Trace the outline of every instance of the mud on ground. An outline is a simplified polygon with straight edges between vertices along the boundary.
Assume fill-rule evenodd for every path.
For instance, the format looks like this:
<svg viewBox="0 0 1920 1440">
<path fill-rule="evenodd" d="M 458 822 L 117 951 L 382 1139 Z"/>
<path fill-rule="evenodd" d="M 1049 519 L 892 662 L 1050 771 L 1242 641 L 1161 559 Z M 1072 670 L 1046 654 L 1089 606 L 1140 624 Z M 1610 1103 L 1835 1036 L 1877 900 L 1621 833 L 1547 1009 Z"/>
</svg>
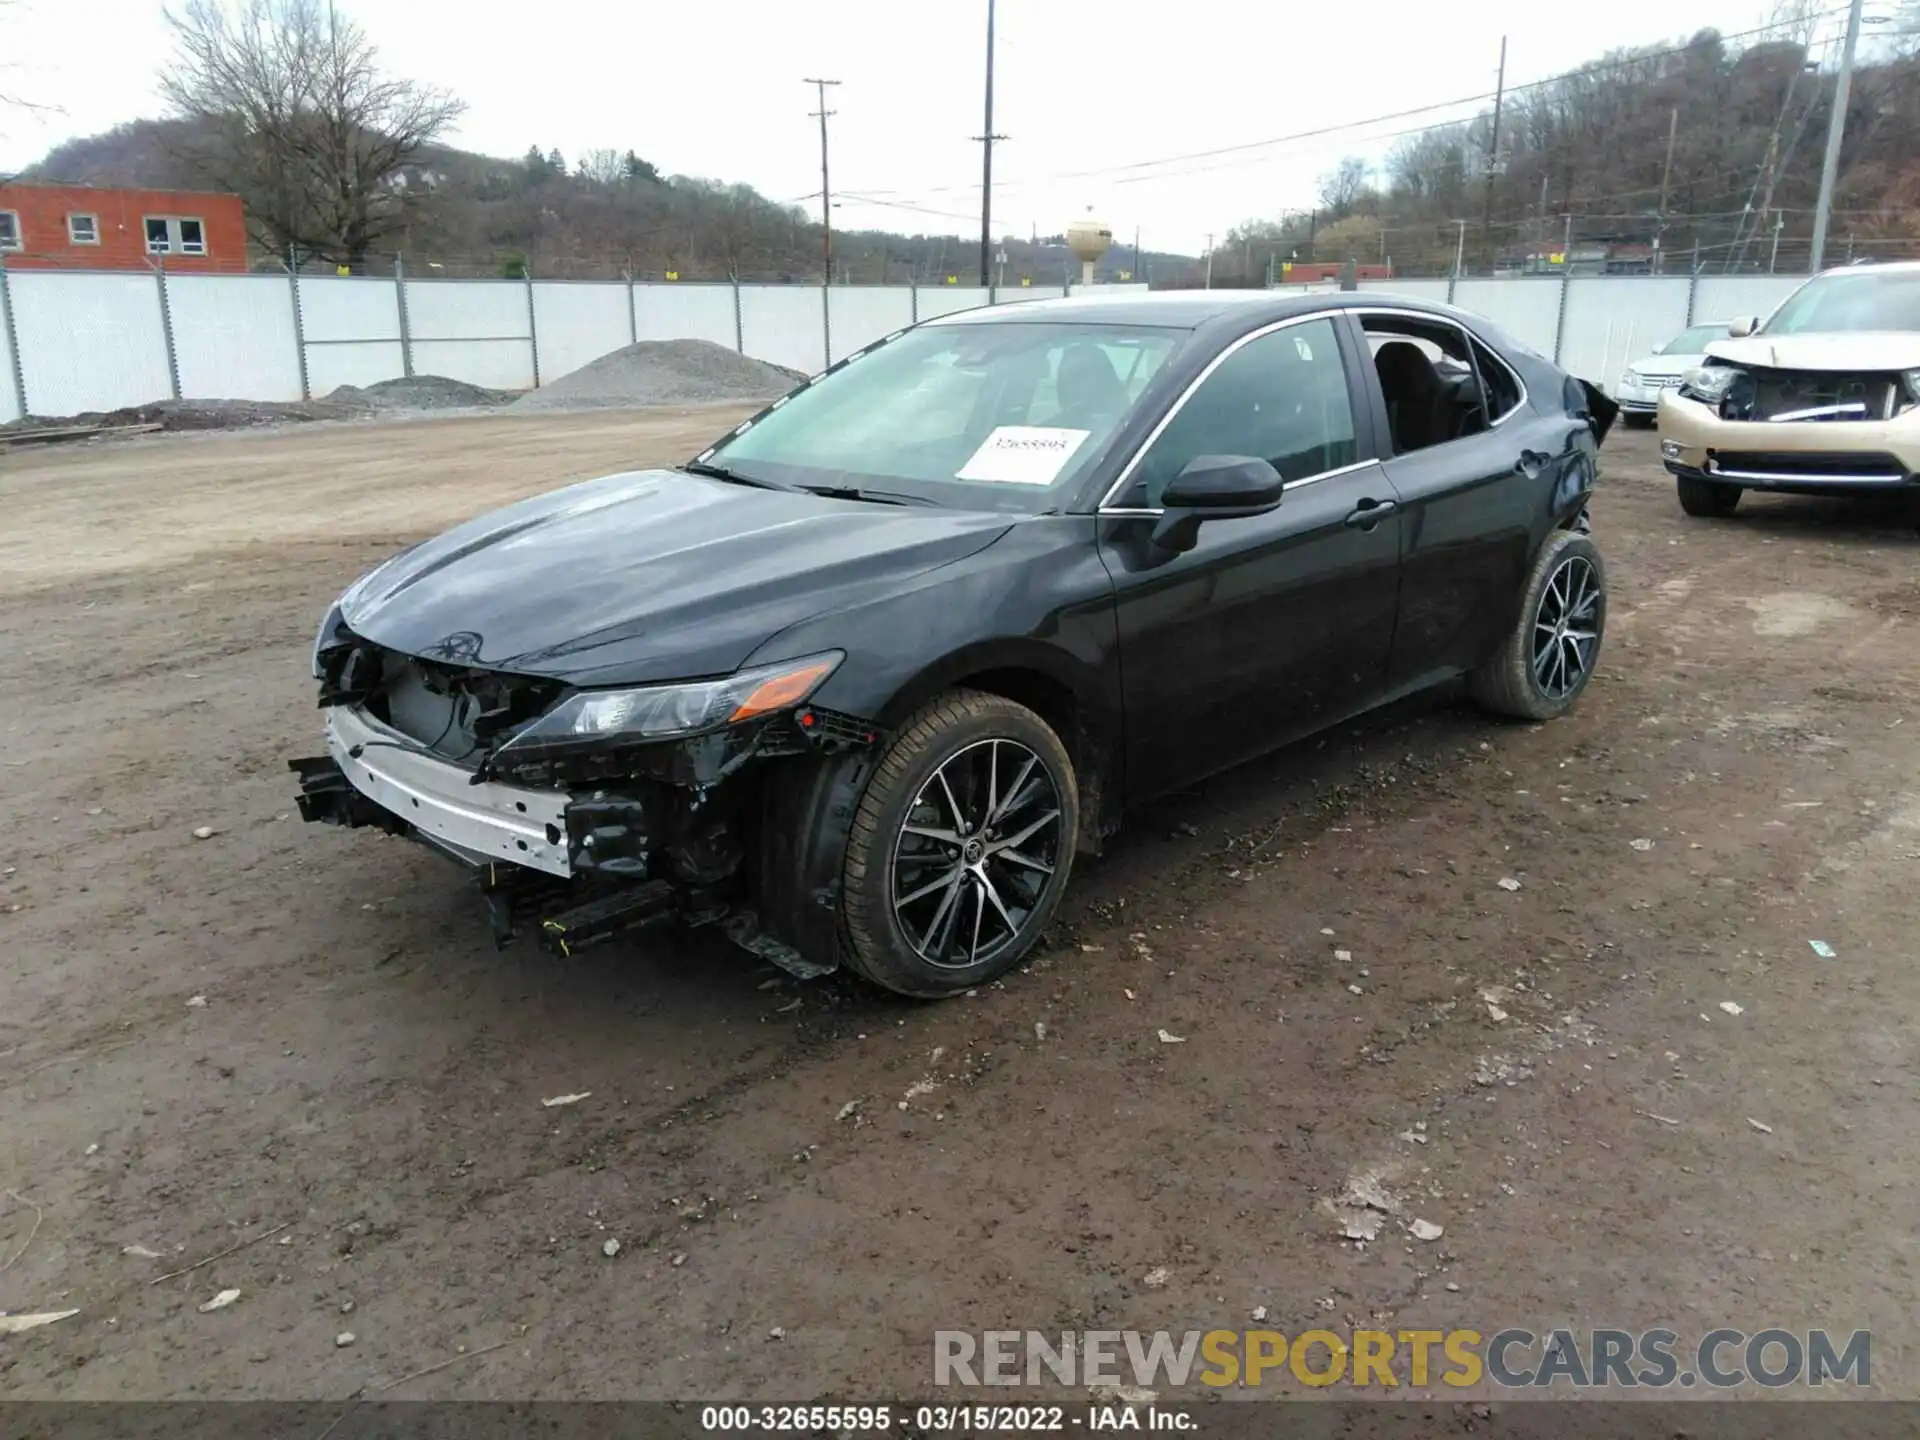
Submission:
<svg viewBox="0 0 1920 1440">
<path fill-rule="evenodd" d="M 922 1396 L 936 1327 L 1147 1328 L 1334 1324 L 1873 1328 L 1878 1392 L 1913 1396 L 1914 1271 L 1905 1258 L 1915 1171 L 1913 888 L 1920 871 L 1920 590 L 1912 514 L 1794 500 L 1753 501 L 1727 524 L 1683 519 L 1643 434 L 1611 443 L 1595 517 L 1614 596 L 1603 669 L 1575 716 L 1544 728 L 1496 725 L 1447 694 L 1403 705 L 1148 811 L 1078 882 L 1055 945 L 1025 973 L 947 1005 L 907 1005 L 843 982 L 791 983 L 718 942 L 665 938 L 556 962 L 526 948 L 494 953 L 472 893 L 441 860 L 400 842 L 301 825 L 283 759 L 317 743 L 306 651 L 324 603 L 390 549 L 481 509 L 575 477 L 688 454 L 738 416 L 736 412 L 485 418 L 180 439 L 7 457 L 0 485 L 0 1310 L 78 1309 L 78 1316 L 0 1344 L 0 1391 L 16 1397 L 344 1397 L 460 1356 L 387 1397 Z M 1370 1245 L 1343 1241 L 1325 1206 L 1357 1170 L 1378 1174 L 1400 1208 Z M 151 1279 L 240 1245 L 179 1279 Z"/>
</svg>

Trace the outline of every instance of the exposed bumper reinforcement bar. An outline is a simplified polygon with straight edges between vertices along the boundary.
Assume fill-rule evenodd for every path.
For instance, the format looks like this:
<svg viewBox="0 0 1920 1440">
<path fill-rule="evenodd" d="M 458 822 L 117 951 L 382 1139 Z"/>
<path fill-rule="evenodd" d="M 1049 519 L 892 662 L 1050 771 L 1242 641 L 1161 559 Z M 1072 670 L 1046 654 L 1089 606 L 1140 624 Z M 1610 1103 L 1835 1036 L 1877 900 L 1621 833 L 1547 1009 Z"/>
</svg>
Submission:
<svg viewBox="0 0 1920 1440">
<path fill-rule="evenodd" d="M 288 765 L 298 776 L 301 789 L 296 802 L 304 822 L 336 824 L 346 828 L 372 826 L 393 833 L 405 833 L 409 828 L 405 823 L 362 795 L 353 787 L 332 757 L 328 755 L 288 760 Z"/>
<path fill-rule="evenodd" d="M 474 784 L 472 772 L 424 750 L 417 742 L 354 707 L 340 704 L 328 710 L 327 745 L 333 762 L 353 789 L 447 852 L 476 866 L 505 860 L 564 878 L 573 874 L 568 855 L 565 813 L 570 797 L 562 791 L 528 789 L 495 782 Z"/>
<path fill-rule="evenodd" d="M 517 864 L 499 864 L 474 856 L 463 848 L 398 816 L 360 792 L 332 755 L 289 760 L 289 767 L 299 776 L 301 791 L 297 801 L 303 821 L 352 827 L 373 826 L 397 835 L 410 836 L 472 867 L 488 908 L 496 947 L 515 939 L 523 923 L 531 922 L 542 949 L 566 958 L 582 947 L 679 915 L 683 895 L 664 879 L 626 885 L 581 900 L 577 882 Z"/>
</svg>

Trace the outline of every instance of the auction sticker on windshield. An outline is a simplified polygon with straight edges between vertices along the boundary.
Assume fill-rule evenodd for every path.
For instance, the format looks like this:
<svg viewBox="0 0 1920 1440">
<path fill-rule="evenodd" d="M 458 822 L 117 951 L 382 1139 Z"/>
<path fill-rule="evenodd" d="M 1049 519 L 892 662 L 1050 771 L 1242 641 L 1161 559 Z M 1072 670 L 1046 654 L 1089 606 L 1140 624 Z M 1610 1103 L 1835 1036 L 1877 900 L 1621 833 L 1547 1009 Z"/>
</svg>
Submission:
<svg viewBox="0 0 1920 1440">
<path fill-rule="evenodd" d="M 1026 426 L 1004 426 L 996 428 L 956 474 L 960 480 L 1045 486 L 1052 483 L 1090 432 L 1082 429 Z"/>
</svg>

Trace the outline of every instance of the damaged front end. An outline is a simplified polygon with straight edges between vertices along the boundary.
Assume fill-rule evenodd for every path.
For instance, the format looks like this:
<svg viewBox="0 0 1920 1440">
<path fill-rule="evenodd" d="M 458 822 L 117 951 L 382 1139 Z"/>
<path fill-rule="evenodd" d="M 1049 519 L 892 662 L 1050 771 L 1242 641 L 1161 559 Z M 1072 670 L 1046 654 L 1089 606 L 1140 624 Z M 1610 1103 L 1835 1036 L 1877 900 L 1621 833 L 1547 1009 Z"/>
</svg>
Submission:
<svg viewBox="0 0 1920 1440">
<path fill-rule="evenodd" d="M 289 761 L 301 780 L 300 811 L 306 821 L 373 827 L 417 839 L 469 868 L 486 898 L 497 944 L 530 928 L 557 955 L 652 923 L 721 924 L 738 944 L 796 974 L 820 974 L 836 965 L 839 854 L 869 753 L 879 737 L 872 724 L 807 703 L 844 657 L 831 651 L 701 681 L 601 690 L 476 666 L 456 635 L 427 657 L 402 654 L 353 635 L 336 612 L 322 628 L 313 659 L 327 721 L 327 755 Z"/>
</svg>

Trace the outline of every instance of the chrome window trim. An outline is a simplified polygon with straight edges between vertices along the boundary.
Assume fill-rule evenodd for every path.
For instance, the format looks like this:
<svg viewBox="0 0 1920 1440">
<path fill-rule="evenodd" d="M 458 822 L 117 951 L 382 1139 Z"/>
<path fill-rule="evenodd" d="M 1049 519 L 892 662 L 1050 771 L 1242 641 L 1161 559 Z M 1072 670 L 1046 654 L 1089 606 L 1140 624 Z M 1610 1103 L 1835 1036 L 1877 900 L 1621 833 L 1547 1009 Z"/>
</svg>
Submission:
<svg viewBox="0 0 1920 1440">
<path fill-rule="evenodd" d="M 1370 468 L 1379 465 L 1378 459 L 1366 459 L 1285 482 L 1284 489 L 1289 491 L 1328 479 Z M 1165 510 L 1140 507 L 1114 507 L 1101 509 L 1098 513 L 1103 517 L 1160 518 Z"/>
<path fill-rule="evenodd" d="M 1333 319 L 1348 311 L 1347 306 L 1286 317 L 1255 329 L 1239 337 L 1214 357 L 1186 387 L 1131 455 L 1119 475 L 1097 505 L 1097 515 L 1108 516 L 1159 517 L 1164 510 L 1152 507 L 1113 507 L 1110 502 L 1130 484 L 1145 455 L 1197 391 L 1227 359 L 1248 344 L 1283 329 L 1321 319 Z M 1376 462 L 1370 460 L 1288 482 L 1287 489 Z M 1340 353 L 1343 380 L 1345 376 L 1344 351 Z"/>
<path fill-rule="evenodd" d="M 1489 423 L 1488 434 L 1526 406 L 1530 393 L 1524 379 L 1505 359 L 1494 346 L 1463 322 L 1450 316 L 1386 306 L 1353 307 L 1352 313 L 1359 319 L 1364 332 L 1365 317 L 1369 315 L 1394 315 L 1426 322 L 1450 325 L 1486 350 L 1497 361 L 1513 380 L 1519 395 L 1518 402 Z"/>
</svg>

